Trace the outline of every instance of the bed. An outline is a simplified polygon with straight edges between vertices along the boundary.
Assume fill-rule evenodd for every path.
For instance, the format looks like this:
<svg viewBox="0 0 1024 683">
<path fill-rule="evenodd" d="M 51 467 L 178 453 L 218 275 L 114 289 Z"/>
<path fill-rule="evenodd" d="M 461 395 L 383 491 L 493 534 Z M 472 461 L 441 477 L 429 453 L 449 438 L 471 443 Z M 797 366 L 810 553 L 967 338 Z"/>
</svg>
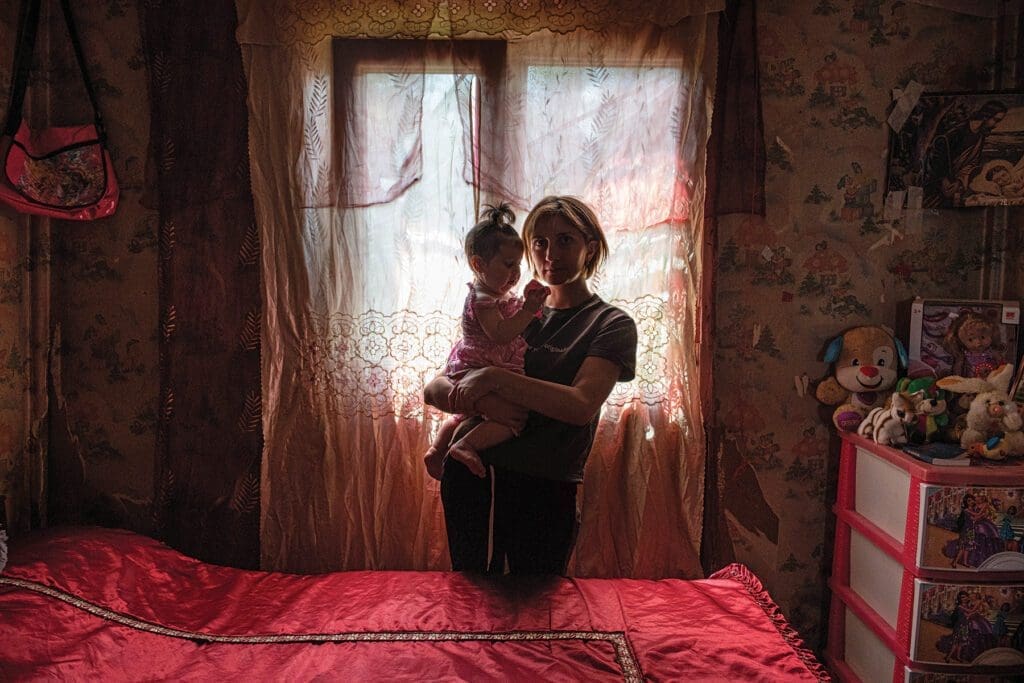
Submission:
<svg viewBox="0 0 1024 683">
<path fill-rule="evenodd" d="M 212 565 L 188 558 L 152 539 L 123 530 L 79 527 L 41 531 L 11 541 L 9 563 L 0 576 L 0 679 L 121 680 L 328 680 L 677 681 L 681 680 L 792 681 L 829 680 L 827 672 L 805 647 L 752 573 L 741 565 L 731 565 L 702 581 L 662 580 L 482 577 L 450 572 L 360 571 L 305 575 L 247 571 Z"/>
</svg>

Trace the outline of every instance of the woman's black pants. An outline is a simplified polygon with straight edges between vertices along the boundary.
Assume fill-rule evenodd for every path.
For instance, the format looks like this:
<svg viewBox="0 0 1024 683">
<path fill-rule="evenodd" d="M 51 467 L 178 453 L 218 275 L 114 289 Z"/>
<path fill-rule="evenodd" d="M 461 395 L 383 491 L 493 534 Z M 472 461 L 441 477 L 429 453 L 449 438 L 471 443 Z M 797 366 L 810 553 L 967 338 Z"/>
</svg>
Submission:
<svg viewBox="0 0 1024 683">
<path fill-rule="evenodd" d="M 507 566 L 511 574 L 565 574 L 577 535 L 579 520 L 576 504 L 577 484 L 538 478 L 499 468 L 489 468 L 486 478 L 477 478 L 461 463 L 447 458 L 441 483 L 441 494 L 452 566 L 455 571 L 502 574 Z M 489 543 L 493 477 L 493 537 Z"/>
</svg>

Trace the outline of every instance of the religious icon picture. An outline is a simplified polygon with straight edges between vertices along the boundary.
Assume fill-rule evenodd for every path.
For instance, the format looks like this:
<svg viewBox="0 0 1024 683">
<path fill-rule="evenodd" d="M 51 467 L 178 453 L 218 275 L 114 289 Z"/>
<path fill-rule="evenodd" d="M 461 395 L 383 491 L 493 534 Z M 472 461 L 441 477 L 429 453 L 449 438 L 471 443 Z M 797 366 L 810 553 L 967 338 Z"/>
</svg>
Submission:
<svg viewBox="0 0 1024 683">
<path fill-rule="evenodd" d="M 927 93 L 922 95 L 899 131 L 891 132 L 886 187 L 887 192 L 906 191 L 920 186 L 923 208 L 950 208 L 1003 205 L 1024 205 L 1024 92 L 1005 92 Z"/>
</svg>

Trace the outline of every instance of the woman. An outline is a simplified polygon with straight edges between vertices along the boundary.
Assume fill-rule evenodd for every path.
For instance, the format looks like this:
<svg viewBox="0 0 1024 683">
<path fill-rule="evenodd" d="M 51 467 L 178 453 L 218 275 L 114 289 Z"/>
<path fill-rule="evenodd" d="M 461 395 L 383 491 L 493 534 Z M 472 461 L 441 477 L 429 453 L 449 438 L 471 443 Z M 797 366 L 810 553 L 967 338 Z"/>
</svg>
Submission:
<svg viewBox="0 0 1024 683">
<path fill-rule="evenodd" d="M 637 334 L 634 320 L 590 291 L 588 281 L 608 255 L 607 241 L 592 210 L 576 197 L 550 196 L 540 201 L 525 219 L 522 234 L 533 275 L 551 289 L 540 315 L 522 334 L 527 343 L 524 376 L 493 367 L 470 371 L 454 386 L 443 376 L 436 378 L 424 389 L 425 402 L 447 412 L 474 412 L 513 428 L 519 435 L 479 454 L 489 469 L 482 479 L 453 459 L 447 458 L 442 476 L 441 491 L 452 563 L 454 570 L 501 573 L 507 563 L 510 572 L 520 574 L 564 574 L 574 545 L 578 524 L 576 494 L 593 441 L 601 407 L 617 381 L 629 381 L 634 377 Z"/>
</svg>

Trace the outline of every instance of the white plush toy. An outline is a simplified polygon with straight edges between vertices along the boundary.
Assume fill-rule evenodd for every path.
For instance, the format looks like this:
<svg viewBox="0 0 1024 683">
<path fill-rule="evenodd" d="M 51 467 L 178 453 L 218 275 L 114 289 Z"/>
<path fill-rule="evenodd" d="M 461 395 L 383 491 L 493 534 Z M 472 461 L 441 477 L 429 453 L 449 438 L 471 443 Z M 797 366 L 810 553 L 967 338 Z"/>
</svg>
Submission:
<svg viewBox="0 0 1024 683">
<path fill-rule="evenodd" d="M 858 427 L 858 434 L 871 438 L 877 443 L 884 445 L 899 446 L 908 442 L 907 430 L 910 425 L 914 424 L 917 418 L 917 406 L 924 398 L 924 392 L 917 392 L 913 394 L 894 392 L 885 406 L 872 409 Z"/>
<path fill-rule="evenodd" d="M 953 375 L 940 379 L 935 383 L 939 388 L 962 394 L 973 394 L 960 439 L 960 445 L 991 459 L 1002 459 L 1009 455 L 1024 455 L 1024 420 L 1021 416 L 1019 407 L 1008 395 L 1009 384 L 1013 375 L 1013 365 L 1005 364 L 996 368 L 985 378 L 969 378 Z M 996 437 L 1001 448 L 990 448 L 987 444 Z"/>
</svg>

